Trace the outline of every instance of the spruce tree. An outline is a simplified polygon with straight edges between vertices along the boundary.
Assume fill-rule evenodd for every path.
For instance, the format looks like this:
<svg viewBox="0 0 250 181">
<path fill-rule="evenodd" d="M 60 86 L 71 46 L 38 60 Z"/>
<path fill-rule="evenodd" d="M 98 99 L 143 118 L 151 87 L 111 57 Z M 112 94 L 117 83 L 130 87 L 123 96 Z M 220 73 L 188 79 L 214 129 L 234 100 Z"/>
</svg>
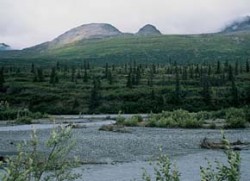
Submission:
<svg viewBox="0 0 250 181">
<path fill-rule="evenodd" d="M 93 88 L 91 90 L 90 95 L 89 110 L 90 113 L 94 113 L 96 108 L 100 105 L 100 97 L 101 99 L 100 92 L 100 82 L 99 78 L 94 78 L 93 83 Z"/>
<path fill-rule="evenodd" d="M 4 82 L 5 83 L 4 73 L 4 69 L 3 66 L 0 70 L 0 89 L 4 88 L 3 87 Z"/>
<path fill-rule="evenodd" d="M 249 73 L 250 71 L 249 65 L 249 61 L 247 59 L 246 64 L 246 72 Z"/>
<path fill-rule="evenodd" d="M 175 103 L 178 104 L 181 102 L 181 93 L 180 84 L 179 71 L 177 67 L 176 66 L 175 72 L 176 76 L 174 77 L 176 78 L 175 85 L 175 96 L 174 94 L 175 98 Z"/>
<path fill-rule="evenodd" d="M 87 83 L 85 82 L 88 82 L 88 75 L 86 67 L 84 71 L 83 82 Z"/>
<path fill-rule="evenodd" d="M 126 87 L 131 88 L 132 88 L 132 77 L 131 72 L 130 72 L 127 78 L 127 82 Z"/>
<path fill-rule="evenodd" d="M 33 63 L 32 62 L 31 69 L 31 73 L 35 73 L 35 67 Z"/>
<path fill-rule="evenodd" d="M 236 81 L 232 80 L 231 90 L 232 98 L 232 103 L 234 106 L 238 106 L 239 102 L 239 99 L 238 90 L 235 84 L 235 82 Z"/>
<path fill-rule="evenodd" d="M 228 80 L 231 81 L 234 79 L 233 70 L 232 66 L 230 64 L 228 67 Z"/>
<path fill-rule="evenodd" d="M 220 74 L 221 72 L 221 65 L 220 61 L 217 61 L 217 65 L 216 74 Z"/>
<path fill-rule="evenodd" d="M 203 100 L 206 105 L 210 105 L 211 104 L 211 100 L 212 98 L 211 93 L 210 82 L 209 77 L 205 76 L 203 76 L 202 90 L 202 94 Z"/>
</svg>

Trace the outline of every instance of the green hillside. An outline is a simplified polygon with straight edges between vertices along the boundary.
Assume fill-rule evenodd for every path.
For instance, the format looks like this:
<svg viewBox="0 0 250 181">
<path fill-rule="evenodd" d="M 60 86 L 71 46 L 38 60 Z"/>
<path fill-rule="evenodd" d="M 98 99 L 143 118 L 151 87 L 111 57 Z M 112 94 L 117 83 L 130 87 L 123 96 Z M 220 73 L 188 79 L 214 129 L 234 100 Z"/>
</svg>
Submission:
<svg viewBox="0 0 250 181">
<path fill-rule="evenodd" d="M 3 60 L 15 62 L 21 59 L 21 60 L 40 62 L 48 62 L 63 61 L 78 62 L 83 60 L 87 60 L 95 64 L 103 64 L 107 62 L 110 63 L 119 64 L 135 60 L 139 63 L 167 63 L 170 61 L 180 63 L 191 63 L 214 62 L 221 60 L 245 62 L 245 60 L 249 58 L 250 54 L 250 32 L 236 32 L 238 33 L 224 34 L 185 35 L 174 35 L 152 36 L 139 36 L 127 35 L 116 37 L 100 39 L 83 40 L 63 47 L 49 47 L 49 43 L 40 45 L 20 51 L 0 52 L 0 58 Z"/>
</svg>

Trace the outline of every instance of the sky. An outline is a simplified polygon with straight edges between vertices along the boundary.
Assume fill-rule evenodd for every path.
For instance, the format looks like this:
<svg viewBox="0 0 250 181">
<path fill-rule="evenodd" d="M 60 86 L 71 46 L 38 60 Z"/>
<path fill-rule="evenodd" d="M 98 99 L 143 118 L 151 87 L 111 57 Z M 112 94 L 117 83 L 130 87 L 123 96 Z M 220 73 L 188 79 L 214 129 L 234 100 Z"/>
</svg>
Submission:
<svg viewBox="0 0 250 181">
<path fill-rule="evenodd" d="M 135 33 L 146 24 L 154 24 L 163 34 L 185 34 L 208 33 L 215 32 L 220 30 L 231 22 L 239 18 L 250 14 L 250 0 L 0 0 L 0 43 L 5 43 L 14 48 L 20 49 L 36 45 L 53 39 L 72 28 L 89 23 L 110 23 L 121 31 Z"/>
</svg>

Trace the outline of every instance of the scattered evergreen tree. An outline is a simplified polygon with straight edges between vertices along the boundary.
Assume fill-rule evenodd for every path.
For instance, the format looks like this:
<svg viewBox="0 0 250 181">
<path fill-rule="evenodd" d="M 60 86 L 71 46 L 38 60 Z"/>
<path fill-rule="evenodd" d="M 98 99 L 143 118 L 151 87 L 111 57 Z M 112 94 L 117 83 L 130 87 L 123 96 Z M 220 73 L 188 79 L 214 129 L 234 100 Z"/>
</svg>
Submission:
<svg viewBox="0 0 250 181">
<path fill-rule="evenodd" d="M 234 77 L 232 67 L 230 64 L 228 67 L 228 79 L 229 81 L 233 81 Z"/>
<path fill-rule="evenodd" d="M 246 64 L 246 72 L 249 73 L 250 71 L 249 65 L 249 61 L 247 59 Z"/>
<path fill-rule="evenodd" d="M 107 79 L 108 78 L 109 68 L 108 63 L 106 63 L 105 68 L 105 78 Z"/>
<path fill-rule="evenodd" d="M 234 106 L 238 106 L 239 102 L 239 99 L 238 90 L 235 84 L 235 82 L 233 79 L 232 81 L 231 91 L 232 95 L 232 103 Z"/>
<path fill-rule="evenodd" d="M 175 103 L 178 104 L 181 102 L 181 92 L 180 83 L 179 72 L 178 67 L 176 67 L 175 72 L 176 76 L 174 77 L 176 78 L 175 83 Z"/>
<path fill-rule="evenodd" d="M 74 82 L 75 82 L 75 67 L 72 67 L 71 76 L 71 81 Z"/>
<path fill-rule="evenodd" d="M 35 71 L 35 67 L 33 63 L 31 65 L 31 73 L 33 73 L 34 75 Z"/>
<path fill-rule="evenodd" d="M 203 99 L 205 104 L 208 105 L 212 104 L 211 103 L 212 98 L 211 93 L 210 81 L 208 77 L 204 76 L 203 79 L 202 94 Z"/>
<path fill-rule="evenodd" d="M 87 83 L 85 82 L 88 82 L 88 75 L 86 67 L 84 71 L 83 82 Z"/>
<path fill-rule="evenodd" d="M 4 82 L 5 83 L 4 73 L 4 69 L 3 66 L 0 70 L 0 89 L 4 88 L 3 87 Z"/>
<path fill-rule="evenodd" d="M 188 78 L 187 68 L 186 65 L 183 69 L 182 78 L 182 80 L 187 80 Z"/>
<path fill-rule="evenodd" d="M 108 71 L 108 77 L 107 78 L 110 85 L 114 84 L 113 83 L 113 79 L 112 72 L 110 71 Z"/>
<path fill-rule="evenodd" d="M 43 69 L 42 68 L 38 68 L 37 71 L 37 81 L 39 82 L 43 82 L 44 80 Z"/>
<path fill-rule="evenodd" d="M 238 61 L 236 61 L 235 64 L 235 75 L 237 76 L 239 73 L 239 68 Z"/>
<path fill-rule="evenodd" d="M 127 82 L 126 87 L 131 88 L 133 87 L 132 82 L 132 78 L 131 71 L 127 77 Z"/>
<path fill-rule="evenodd" d="M 99 78 L 94 78 L 93 83 L 93 88 L 91 89 L 90 98 L 89 107 L 89 111 L 90 113 L 94 113 L 96 108 L 100 105 L 100 97 L 101 99 L 100 92 L 100 82 Z"/>
<path fill-rule="evenodd" d="M 190 78 L 193 79 L 194 78 L 194 74 L 193 65 L 191 65 L 189 69 Z"/>
<path fill-rule="evenodd" d="M 217 61 L 217 65 L 216 74 L 220 74 L 221 72 L 221 65 L 220 61 Z"/>
<path fill-rule="evenodd" d="M 51 85 L 52 83 L 53 87 L 55 84 L 59 82 L 59 80 L 56 72 L 56 68 L 54 66 L 51 71 L 50 77 L 50 81 L 49 81 Z"/>
</svg>

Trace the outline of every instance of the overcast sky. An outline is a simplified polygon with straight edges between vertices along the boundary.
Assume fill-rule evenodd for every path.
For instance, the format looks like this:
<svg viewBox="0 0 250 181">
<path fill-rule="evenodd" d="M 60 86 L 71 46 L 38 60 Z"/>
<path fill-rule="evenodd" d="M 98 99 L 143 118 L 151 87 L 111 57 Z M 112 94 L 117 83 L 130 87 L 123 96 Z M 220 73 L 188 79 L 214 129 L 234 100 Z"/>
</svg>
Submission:
<svg viewBox="0 0 250 181">
<path fill-rule="evenodd" d="M 32 46 L 47 41 L 49 41 L 68 30 L 77 26 L 88 23 L 109 23 L 113 25 L 123 32 L 137 32 L 139 28 L 146 24 L 154 24 L 163 34 L 187 34 L 215 32 L 219 30 L 228 23 L 242 16 L 250 15 L 250 0 L 0 0 L 0 41 L 10 45 L 15 48 L 22 48 Z"/>
</svg>

